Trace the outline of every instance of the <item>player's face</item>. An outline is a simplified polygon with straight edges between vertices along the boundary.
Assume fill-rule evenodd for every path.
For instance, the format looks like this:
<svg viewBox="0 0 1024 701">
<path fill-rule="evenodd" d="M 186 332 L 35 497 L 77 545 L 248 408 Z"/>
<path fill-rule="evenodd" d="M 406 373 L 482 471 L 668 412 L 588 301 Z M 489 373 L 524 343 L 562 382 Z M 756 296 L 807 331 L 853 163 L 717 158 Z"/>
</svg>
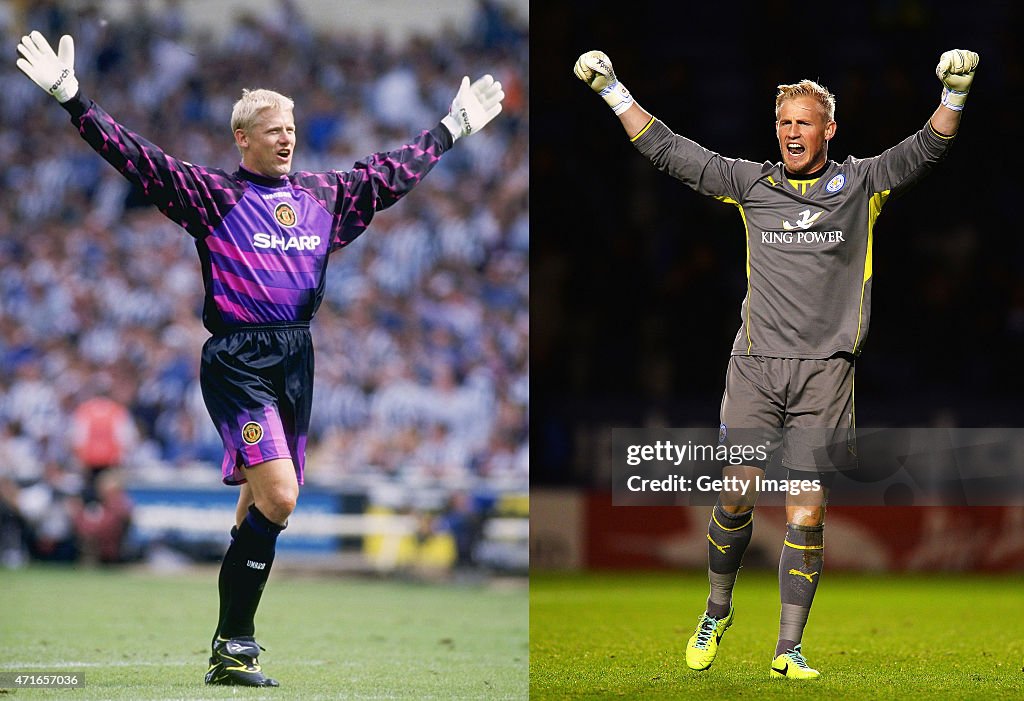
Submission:
<svg viewBox="0 0 1024 701">
<path fill-rule="evenodd" d="M 270 177 L 279 177 L 290 173 L 296 138 L 293 111 L 275 108 L 269 108 L 260 112 L 257 120 L 253 127 L 246 131 L 236 130 L 236 140 L 243 152 L 242 163 L 245 168 L 253 172 Z"/>
<path fill-rule="evenodd" d="M 789 172 L 796 174 L 809 174 L 824 166 L 827 159 L 827 143 L 835 134 L 836 122 L 827 120 L 824 109 L 814 98 L 807 96 L 796 96 L 785 101 L 780 105 L 776 129 L 784 165 Z"/>
</svg>

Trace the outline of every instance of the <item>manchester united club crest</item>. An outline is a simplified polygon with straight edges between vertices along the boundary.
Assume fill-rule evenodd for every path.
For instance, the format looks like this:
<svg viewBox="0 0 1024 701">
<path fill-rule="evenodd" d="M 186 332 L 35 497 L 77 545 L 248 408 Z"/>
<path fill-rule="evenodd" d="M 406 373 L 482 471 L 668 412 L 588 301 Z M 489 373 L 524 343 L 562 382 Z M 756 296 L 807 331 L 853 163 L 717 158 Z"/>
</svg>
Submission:
<svg viewBox="0 0 1024 701">
<path fill-rule="evenodd" d="M 245 424 L 242 428 L 241 434 L 244 442 L 249 445 L 254 445 L 258 443 L 262 440 L 264 433 L 262 426 L 256 422 L 250 421 Z"/>
<path fill-rule="evenodd" d="M 297 221 L 297 217 L 295 212 L 291 205 L 287 203 L 279 203 L 274 210 L 274 215 L 277 222 L 283 226 L 289 228 L 294 227 Z"/>
</svg>

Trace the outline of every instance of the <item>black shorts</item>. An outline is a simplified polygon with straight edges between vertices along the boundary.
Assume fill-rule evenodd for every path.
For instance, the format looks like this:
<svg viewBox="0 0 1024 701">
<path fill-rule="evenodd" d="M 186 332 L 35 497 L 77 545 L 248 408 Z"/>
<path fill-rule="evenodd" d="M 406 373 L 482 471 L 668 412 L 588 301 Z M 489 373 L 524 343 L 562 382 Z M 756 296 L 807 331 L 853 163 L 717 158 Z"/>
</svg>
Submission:
<svg viewBox="0 0 1024 701">
<path fill-rule="evenodd" d="M 292 460 L 299 485 L 303 483 L 305 452 L 310 416 L 314 374 L 314 356 L 308 324 L 282 324 L 239 328 L 208 339 L 203 348 L 200 372 L 200 382 L 204 401 L 224 444 L 225 452 L 222 464 L 223 482 L 232 485 L 244 483 L 246 479 L 241 469 L 274 459 L 287 458 Z"/>
</svg>

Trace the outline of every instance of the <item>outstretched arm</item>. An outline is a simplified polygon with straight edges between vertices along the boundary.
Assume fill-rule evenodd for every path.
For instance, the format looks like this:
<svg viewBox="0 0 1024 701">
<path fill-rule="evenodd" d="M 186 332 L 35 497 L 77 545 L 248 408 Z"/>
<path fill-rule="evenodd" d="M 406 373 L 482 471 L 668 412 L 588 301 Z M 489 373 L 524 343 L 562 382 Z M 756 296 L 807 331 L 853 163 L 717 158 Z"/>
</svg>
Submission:
<svg viewBox="0 0 1024 701">
<path fill-rule="evenodd" d="M 980 60 L 978 53 L 967 50 L 951 50 L 943 53 L 935 70 L 936 75 L 943 84 L 940 106 L 934 112 L 930 120 L 932 128 L 939 133 L 948 136 L 954 135 L 958 130 L 962 110 L 973 79 L 975 70 Z"/>
<path fill-rule="evenodd" d="M 725 201 L 737 201 L 743 191 L 762 174 L 763 165 L 748 161 L 724 157 L 683 136 L 674 133 L 663 123 L 637 104 L 628 90 L 617 78 L 607 55 L 600 51 L 590 51 L 580 56 L 574 67 L 575 75 L 601 96 L 616 115 L 634 147 L 656 167 L 676 178 L 699 193 L 716 197 Z"/>
<path fill-rule="evenodd" d="M 74 69 L 74 45 L 71 35 L 62 36 L 56 54 L 45 37 L 38 31 L 34 31 L 22 38 L 17 50 L 21 56 L 17 61 L 18 67 L 42 89 L 54 97 L 69 114 L 83 139 L 126 178 L 141 190 L 148 201 L 157 206 L 166 216 L 196 237 L 204 236 L 215 228 L 238 199 L 237 187 L 226 174 L 192 165 L 168 155 L 155 145 L 121 125 L 101 108 L 81 94 Z"/>
<path fill-rule="evenodd" d="M 331 250 L 346 246 L 365 231 L 375 213 L 392 205 L 415 187 L 434 167 L 442 155 L 459 139 L 481 130 L 501 112 L 504 93 L 501 84 L 490 75 L 485 75 L 471 83 L 468 76 L 464 77 L 448 112 L 437 127 L 422 133 L 411 143 L 392 151 L 373 154 L 358 163 L 346 173 L 299 173 L 296 180 L 335 213 Z"/>
<path fill-rule="evenodd" d="M 652 121 L 652 115 L 635 102 L 629 91 L 616 77 L 609 57 L 601 51 L 593 50 L 581 55 L 575 65 L 574 70 L 575 75 L 586 83 L 605 100 L 619 118 L 622 125 L 631 141 Z"/>
</svg>

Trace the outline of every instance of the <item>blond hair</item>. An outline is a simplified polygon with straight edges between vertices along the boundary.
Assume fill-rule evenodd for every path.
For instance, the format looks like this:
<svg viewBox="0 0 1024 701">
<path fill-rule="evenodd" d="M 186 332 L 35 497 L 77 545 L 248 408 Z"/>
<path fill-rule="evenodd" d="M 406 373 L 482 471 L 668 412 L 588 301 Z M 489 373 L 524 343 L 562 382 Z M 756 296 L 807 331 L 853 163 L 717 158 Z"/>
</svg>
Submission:
<svg viewBox="0 0 1024 701">
<path fill-rule="evenodd" d="M 776 98 L 775 114 L 777 121 L 782 103 L 790 99 L 803 96 L 811 97 L 820 104 L 824 111 L 826 119 L 826 123 L 834 121 L 835 107 L 835 97 L 828 89 L 816 82 L 808 79 L 803 79 L 798 83 L 777 85 L 778 92 Z"/>
<path fill-rule="evenodd" d="M 268 109 L 294 110 L 294 103 L 292 99 L 277 92 L 266 89 L 243 89 L 242 96 L 233 106 L 231 118 L 231 125 L 232 133 L 238 130 L 248 131 L 255 125 L 261 112 Z"/>
</svg>

